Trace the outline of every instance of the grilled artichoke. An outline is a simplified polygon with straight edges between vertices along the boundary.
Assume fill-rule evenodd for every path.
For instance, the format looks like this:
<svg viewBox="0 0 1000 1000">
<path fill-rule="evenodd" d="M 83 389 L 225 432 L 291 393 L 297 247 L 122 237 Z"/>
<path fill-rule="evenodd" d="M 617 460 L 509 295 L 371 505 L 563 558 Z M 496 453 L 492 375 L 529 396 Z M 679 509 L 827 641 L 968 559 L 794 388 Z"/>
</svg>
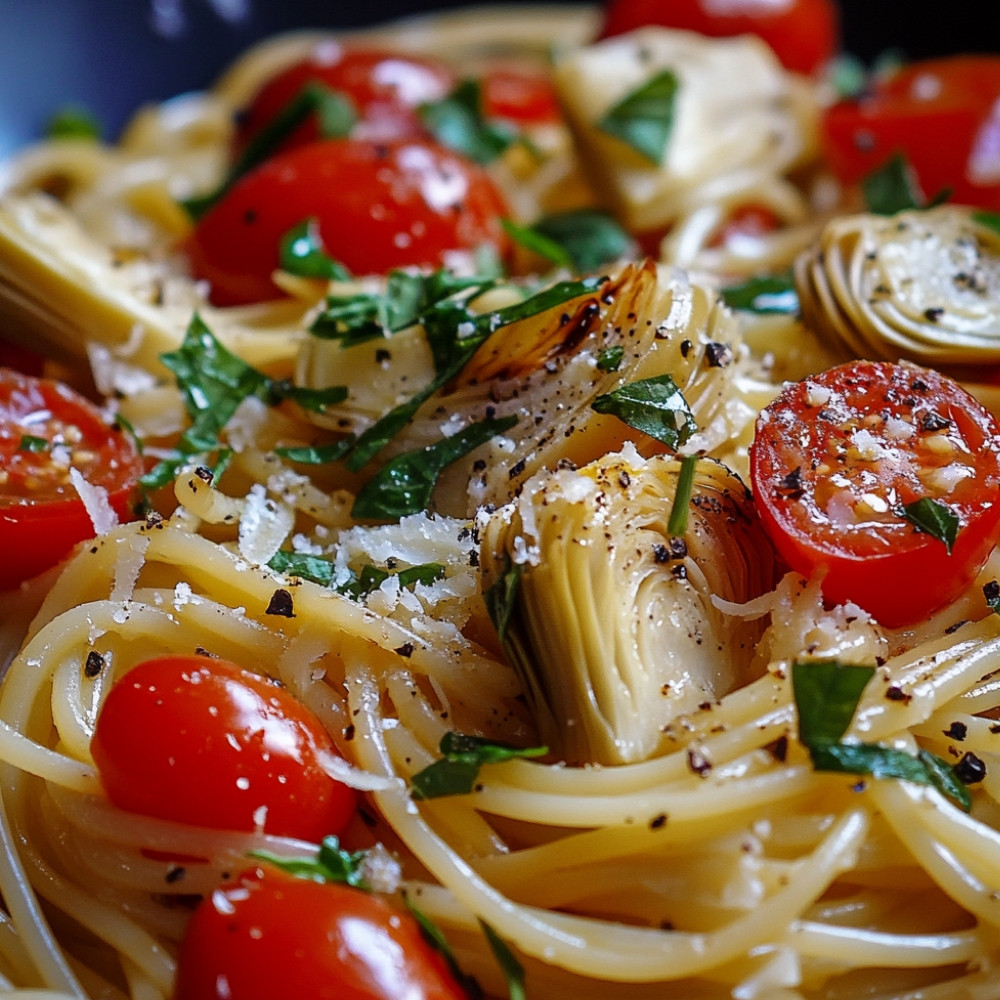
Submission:
<svg viewBox="0 0 1000 1000">
<path fill-rule="evenodd" d="M 677 494 L 682 462 L 667 455 L 644 459 L 631 447 L 575 471 L 545 472 L 531 479 L 516 500 L 492 514 L 482 527 L 480 556 L 484 587 L 507 652 L 522 681 L 542 739 L 567 762 L 613 764 L 639 761 L 656 755 L 664 746 L 664 725 L 752 679 L 753 651 L 764 629 L 760 622 L 729 618 L 716 607 L 712 597 L 742 603 L 770 590 L 776 581 L 772 552 L 741 481 L 719 463 L 698 459 L 689 498 Z M 674 502 L 689 503 L 687 528 L 680 537 L 672 537 L 668 525 Z"/>
</svg>

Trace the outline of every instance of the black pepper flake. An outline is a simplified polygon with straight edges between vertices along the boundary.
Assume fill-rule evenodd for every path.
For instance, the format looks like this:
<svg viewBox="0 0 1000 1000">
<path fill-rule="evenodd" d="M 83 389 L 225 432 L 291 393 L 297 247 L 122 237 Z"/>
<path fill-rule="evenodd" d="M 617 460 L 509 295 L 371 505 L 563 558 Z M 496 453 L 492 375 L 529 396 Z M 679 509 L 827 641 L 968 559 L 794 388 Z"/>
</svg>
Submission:
<svg viewBox="0 0 1000 1000">
<path fill-rule="evenodd" d="M 924 312 L 924 318 L 929 322 L 934 323 L 938 323 L 944 314 L 944 309 L 940 307 L 929 307 Z"/>
<path fill-rule="evenodd" d="M 84 667 L 84 676 L 90 679 L 97 677 L 105 667 L 105 660 L 103 656 L 95 650 L 92 650 L 88 653 Z"/>
<path fill-rule="evenodd" d="M 526 459 L 522 458 L 511 467 L 508 474 L 508 479 L 513 479 L 518 477 L 525 471 L 526 465 Z"/>
<path fill-rule="evenodd" d="M 172 866 L 167 872 L 165 876 L 165 881 L 169 884 L 174 884 L 183 879 L 186 875 L 186 868 L 182 866 Z"/>
<path fill-rule="evenodd" d="M 983 585 L 983 593 L 986 601 L 990 604 L 1000 601 L 1000 583 L 996 580 L 992 580 Z"/>
<path fill-rule="evenodd" d="M 788 735 L 783 735 L 765 747 L 775 760 L 784 763 L 787 757 L 788 745 Z"/>
<path fill-rule="evenodd" d="M 688 548 L 685 540 L 681 537 L 670 537 L 668 544 L 672 559 L 680 559 L 685 558 L 688 554 Z"/>
<path fill-rule="evenodd" d="M 734 356 L 731 347 L 727 344 L 715 342 L 709 342 L 705 347 L 707 361 L 710 367 L 727 367 L 734 361 Z"/>
<path fill-rule="evenodd" d="M 653 546 L 654 561 L 659 564 L 663 564 L 671 560 L 670 552 L 667 546 L 661 543 L 658 543 Z"/>
<path fill-rule="evenodd" d="M 953 739 L 959 742 L 964 741 L 968 733 L 967 724 L 957 721 L 951 723 L 950 727 L 942 733 L 947 737 Z"/>
<path fill-rule="evenodd" d="M 700 751 L 694 748 L 688 748 L 687 757 L 688 768 L 694 773 L 705 778 L 712 769 L 712 764 Z"/>
<path fill-rule="evenodd" d="M 952 421 L 934 411 L 929 411 L 921 416 L 919 420 L 919 429 L 925 432 L 935 432 L 947 429 L 952 425 Z"/>
<path fill-rule="evenodd" d="M 210 469 L 204 466 L 198 466 L 194 471 L 195 476 L 205 482 L 210 484 L 214 478 L 214 472 Z"/>
<path fill-rule="evenodd" d="M 682 580 L 687 580 L 687 568 L 684 564 L 680 563 L 671 568 L 671 574 L 675 579 Z"/>
<path fill-rule="evenodd" d="M 391 359 L 391 352 L 384 348 L 376 349 L 375 355 L 375 359 L 377 363 L 381 364 L 389 362 Z"/>
<path fill-rule="evenodd" d="M 964 784 L 968 785 L 980 782 L 985 778 L 987 769 L 984 761 L 973 753 L 968 752 L 954 765 L 953 770 L 957 778 Z"/>
<path fill-rule="evenodd" d="M 929 387 L 928 383 L 922 379 L 916 377 L 912 383 L 911 381 L 910 388 L 915 392 L 920 393 L 924 393 L 928 391 Z"/>
<path fill-rule="evenodd" d="M 356 728 L 354 724 L 350 724 L 343 730 L 343 737 L 346 742 L 350 742 L 355 738 Z"/>
<path fill-rule="evenodd" d="M 656 830 L 664 828 L 667 822 L 667 816 L 665 813 L 661 813 L 650 820 L 649 827 L 652 830 Z"/>
<path fill-rule="evenodd" d="M 686 339 L 680 343 L 680 351 L 683 358 L 687 358 L 693 346 L 692 340 Z"/>
<path fill-rule="evenodd" d="M 885 696 L 888 700 L 906 703 L 909 703 L 912 699 L 912 695 L 905 692 L 898 686 L 892 685 L 885 691 Z"/>
<path fill-rule="evenodd" d="M 293 606 L 293 600 L 292 595 L 287 589 L 279 588 L 273 593 L 264 614 L 291 618 L 295 617 Z"/>
<path fill-rule="evenodd" d="M 1000 734 L 1000 724 L 994 724 L 989 727 L 989 732 L 995 735 Z"/>
<path fill-rule="evenodd" d="M 395 652 L 402 657 L 409 658 L 413 653 L 415 648 L 412 642 L 406 642 L 395 649 Z"/>
<path fill-rule="evenodd" d="M 802 481 L 802 467 L 798 466 L 788 474 L 778 480 L 777 491 L 779 495 L 786 499 L 797 499 L 804 495 L 804 489 Z"/>
</svg>

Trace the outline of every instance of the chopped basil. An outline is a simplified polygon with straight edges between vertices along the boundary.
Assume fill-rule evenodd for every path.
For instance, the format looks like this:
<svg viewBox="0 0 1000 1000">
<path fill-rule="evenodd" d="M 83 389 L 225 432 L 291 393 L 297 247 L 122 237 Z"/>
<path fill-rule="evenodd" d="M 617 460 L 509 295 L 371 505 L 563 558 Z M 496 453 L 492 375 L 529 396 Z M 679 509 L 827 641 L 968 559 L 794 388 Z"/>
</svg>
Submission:
<svg viewBox="0 0 1000 1000">
<path fill-rule="evenodd" d="M 599 353 L 596 363 L 599 370 L 606 372 L 616 372 L 620 367 L 624 358 L 624 349 L 621 345 L 616 345 L 611 347 L 606 348 Z"/>
<path fill-rule="evenodd" d="M 478 163 L 485 164 L 497 160 L 519 137 L 519 131 L 512 125 L 504 121 L 487 119 L 483 114 L 481 86 L 477 80 L 464 80 L 447 96 L 439 101 L 422 104 L 417 111 L 423 124 L 440 144 L 464 155 Z"/>
<path fill-rule="evenodd" d="M 683 456 L 676 490 L 668 522 L 668 532 L 672 538 L 681 538 L 686 533 L 695 471 L 699 456 L 693 455 Z"/>
<path fill-rule="evenodd" d="M 355 438 L 351 436 L 330 444 L 298 447 L 280 447 L 275 449 L 277 454 L 288 459 L 302 464 L 315 465 L 331 463 L 344 457 L 353 445 Z"/>
<path fill-rule="evenodd" d="M 403 897 L 408 910 L 417 922 L 424 940 L 441 955 L 455 981 L 461 985 L 468 1000 L 482 1000 L 483 994 L 476 980 L 461 969 L 443 933 L 412 901 L 408 893 L 404 892 Z"/>
<path fill-rule="evenodd" d="M 309 219 L 301 223 L 285 234 L 281 241 L 279 251 L 279 264 L 284 271 L 298 276 L 338 281 L 349 281 L 350 275 L 344 266 L 330 257 L 324 250 L 316 219 Z"/>
<path fill-rule="evenodd" d="M 1000 213 L 995 212 L 982 209 L 978 209 L 972 212 L 972 217 L 975 222 L 1000 234 Z"/>
<path fill-rule="evenodd" d="M 633 242 L 627 231 L 609 214 L 595 209 L 586 208 L 556 213 L 542 217 L 528 228 L 504 223 L 514 239 L 557 265 L 570 267 L 578 273 L 590 273 L 608 263 L 626 256 L 633 249 Z"/>
<path fill-rule="evenodd" d="M 51 442 L 46 438 L 32 435 L 23 435 L 19 442 L 17 451 L 36 453 L 41 453 L 49 450 L 51 446 Z"/>
<path fill-rule="evenodd" d="M 524 568 L 522 564 L 511 564 L 508 559 L 508 564 L 505 570 L 484 594 L 484 599 L 488 613 L 496 629 L 502 643 L 505 639 L 508 623 L 515 609 L 517 591 Z"/>
<path fill-rule="evenodd" d="M 870 775 L 876 778 L 897 778 L 934 787 L 966 811 L 971 809 L 971 796 L 953 767 L 947 762 L 922 749 L 915 755 L 893 748 L 870 743 L 841 741 L 852 721 L 863 691 L 875 674 L 874 667 L 832 661 L 794 662 L 792 668 L 793 695 L 799 718 L 799 739 L 809 752 L 814 768 L 819 771 Z"/>
<path fill-rule="evenodd" d="M 596 412 L 614 415 L 630 426 L 647 434 L 675 449 L 686 442 L 697 429 L 694 418 L 683 395 L 669 374 L 658 376 L 622 385 L 611 393 L 597 397 L 591 405 Z"/>
<path fill-rule="evenodd" d="M 916 527 L 918 531 L 926 533 L 945 544 L 947 552 L 950 556 L 959 528 L 959 517 L 953 510 L 942 502 L 925 497 L 901 507 L 903 516 Z"/>
<path fill-rule="evenodd" d="M 506 978 L 509 1000 L 526 1000 L 525 979 L 524 969 L 509 947 L 486 922 L 480 920 L 481 927 L 495 957 Z"/>
<path fill-rule="evenodd" d="M 517 758 L 533 758 L 545 755 L 548 751 L 547 747 L 518 748 L 510 745 L 456 732 L 447 732 L 440 743 L 441 758 L 411 777 L 410 781 L 413 798 L 427 799 L 472 792 L 482 765 L 501 762 Z"/>
<path fill-rule="evenodd" d="M 269 852 L 257 850 L 250 852 L 250 856 L 266 861 L 289 874 L 312 881 L 342 883 L 361 889 L 367 889 L 364 877 L 364 863 L 367 851 L 349 852 L 342 849 L 336 836 L 331 835 L 323 839 L 314 858 L 285 858 Z"/>
<path fill-rule="evenodd" d="M 73 139 L 93 141 L 100 140 L 102 133 L 102 127 L 98 119 L 88 108 L 73 105 L 60 109 L 50 118 L 45 127 L 45 136 L 50 139 Z"/>
<path fill-rule="evenodd" d="M 893 215 L 901 211 L 924 207 L 925 200 L 911 167 L 903 155 L 896 153 L 883 166 L 863 179 L 862 184 L 863 197 L 870 213 L 882 215 Z"/>
<path fill-rule="evenodd" d="M 625 142 L 653 164 L 661 163 L 673 129 L 676 97 L 680 82 L 672 70 L 663 70 L 624 97 L 608 110 L 596 124 L 599 129 Z"/>
<path fill-rule="evenodd" d="M 497 435 L 509 429 L 517 423 L 517 417 L 511 416 L 503 419 L 486 419 L 473 424 L 454 434 L 423 448 L 397 456 L 384 465 L 374 477 L 362 486 L 356 497 L 352 512 L 353 517 L 371 519 L 397 519 L 426 509 L 439 476 L 445 468 Z"/>
<path fill-rule="evenodd" d="M 414 566 L 398 571 L 388 571 L 372 565 L 364 566 L 360 575 L 337 588 L 338 592 L 355 600 L 360 600 L 379 588 L 383 582 L 391 577 L 396 576 L 401 587 L 411 587 L 417 583 L 430 584 L 444 577 L 445 569 L 442 564 L 428 563 Z"/>
<path fill-rule="evenodd" d="M 799 311 L 799 301 L 792 274 L 788 273 L 781 276 L 765 276 L 752 278 L 742 283 L 726 287 L 721 290 L 722 299 L 730 308 L 762 314 L 793 314 Z"/>
<path fill-rule="evenodd" d="M 297 553 L 280 550 L 268 561 L 268 566 L 276 572 L 314 582 L 324 586 L 330 586 L 334 576 L 334 564 L 329 560 L 306 553 Z"/>
</svg>

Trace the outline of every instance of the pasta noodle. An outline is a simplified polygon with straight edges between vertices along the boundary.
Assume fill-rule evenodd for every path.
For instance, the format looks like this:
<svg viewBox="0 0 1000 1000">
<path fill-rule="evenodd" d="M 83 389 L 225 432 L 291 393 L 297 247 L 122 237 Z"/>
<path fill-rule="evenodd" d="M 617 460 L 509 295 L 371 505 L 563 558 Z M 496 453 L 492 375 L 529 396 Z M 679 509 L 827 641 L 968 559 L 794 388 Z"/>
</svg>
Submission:
<svg viewBox="0 0 1000 1000">
<path fill-rule="evenodd" d="M 211 91 L 140 110 L 116 145 L 50 140 L 13 158 L 0 172 L 0 311 L 6 337 L 42 348 L 60 372 L 84 376 L 145 444 L 149 459 L 169 458 L 189 419 L 168 358 L 183 350 L 195 315 L 220 346 L 261 378 L 321 391 L 345 381 L 351 391 L 318 414 L 248 392 L 221 428 L 219 467 L 194 450 L 152 495 L 156 514 L 101 530 L 57 568 L 0 597 L 0 839 L 0 992 L 23 998 L 169 999 L 191 906 L 263 850 L 288 859 L 315 852 L 315 845 L 269 833 L 224 831 L 130 813 L 108 801 L 90 746 L 107 691 L 138 663 L 160 654 L 205 652 L 277 678 L 319 717 L 343 758 L 334 775 L 360 791 L 365 801 L 344 842 L 387 852 L 399 873 L 388 880 L 443 932 L 459 964 L 494 998 L 508 993 L 482 924 L 512 949 L 534 998 L 809 1000 L 996 998 L 1000 979 L 999 619 L 982 601 L 983 590 L 1000 572 L 995 553 L 960 599 L 924 622 L 891 631 L 854 604 L 828 606 L 819 579 L 780 572 L 745 490 L 754 420 L 783 384 L 865 350 L 949 362 L 921 324 L 905 338 L 841 320 L 859 266 L 851 255 L 882 223 L 835 215 L 816 154 L 821 87 L 785 73 L 764 44 L 652 30 L 594 46 L 593 10 L 449 14 L 348 37 L 445 57 L 468 73 L 499 59 L 553 65 L 568 124 L 545 124 L 491 167 L 519 222 L 608 199 L 633 230 L 652 232 L 659 258 L 609 264 L 607 276 L 570 286 L 568 273 L 478 285 L 462 299 L 470 327 L 490 327 L 369 463 L 308 464 L 302 453 L 366 433 L 442 370 L 428 329 L 416 322 L 375 341 L 312 336 L 328 297 L 384 292 L 383 279 L 276 276 L 285 297 L 263 305 L 213 306 L 174 248 L 191 229 L 180 203 L 213 188 L 224 172 L 236 112 L 275 70 L 296 62 L 321 36 L 302 32 L 261 45 L 240 59 Z M 799 659 L 873 667 L 846 739 L 949 761 L 970 753 L 986 766 L 968 812 L 934 784 L 816 769 L 800 727 L 792 673 Z M 638 81 L 647 62 L 680 68 L 688 84 L 675 159 L 656 169 L 601 133 L 594 122 Z M 380 518 L 355 506 L 380 469 L 464 430 L 493 420 L 500 429 L 444 465 L 420 509 Z M 519 747 L 547 745 L 547 756 L 484 764 L 470 792 L 415 799 L 412 779 L 441 757 L 442 740 L 453 731 Z M 697 425 L 689 437 L 666 444 L 594 406 L 620 385 L 670 376 Z M 798 263 L 802 317 L 728 309 L 718 291 L 748 276 Z M 671 554 L 670 507 L 693 455 L 696 507 L 684 552 Z M 766 206 L 780 222 L 772 232 L 719 244 L 718 226 L 744 206 Z M 525 588 L 502 645 L 488 601 L 513 564 Z M 310 557 L 328 566 L 327 581 L 301 569 Z M 370 589 L 350 590 L 368 567 L 378 571 Z M 404 576 L 433 564 L 434 578 Z"/>
</svg>

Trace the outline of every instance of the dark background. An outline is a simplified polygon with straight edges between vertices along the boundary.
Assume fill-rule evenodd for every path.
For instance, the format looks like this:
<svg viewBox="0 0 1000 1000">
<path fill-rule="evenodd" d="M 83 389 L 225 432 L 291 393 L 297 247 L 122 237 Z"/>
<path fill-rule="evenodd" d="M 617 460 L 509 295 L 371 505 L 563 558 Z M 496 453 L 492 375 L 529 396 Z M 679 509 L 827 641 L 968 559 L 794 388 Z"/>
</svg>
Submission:
<svg viewBox="0 0 1000 1000">
<path fill-rule="evenodd" d="M 108 138 L 113 138 L 137 105 L 208 85 L 233 57 L 255 41 L 274 32 L 299 27 L 360 27 L 402 16 L 463 6 L 462 0 L 133 0 L 0 0 L 0 157 L 40 135 L 53 111 L 74 103 L 98 112 Z M 912 58 L 998 46 L 993 26 L 995 0 L 961 0 L 946 7 L 955 16 L 927 16 L 924 5 L 883 0 L 842 0 L 844 49 L 868 62 L 889 48 Z M 246 16 L 235 17 L 242 7 Z"/>
</svg>

